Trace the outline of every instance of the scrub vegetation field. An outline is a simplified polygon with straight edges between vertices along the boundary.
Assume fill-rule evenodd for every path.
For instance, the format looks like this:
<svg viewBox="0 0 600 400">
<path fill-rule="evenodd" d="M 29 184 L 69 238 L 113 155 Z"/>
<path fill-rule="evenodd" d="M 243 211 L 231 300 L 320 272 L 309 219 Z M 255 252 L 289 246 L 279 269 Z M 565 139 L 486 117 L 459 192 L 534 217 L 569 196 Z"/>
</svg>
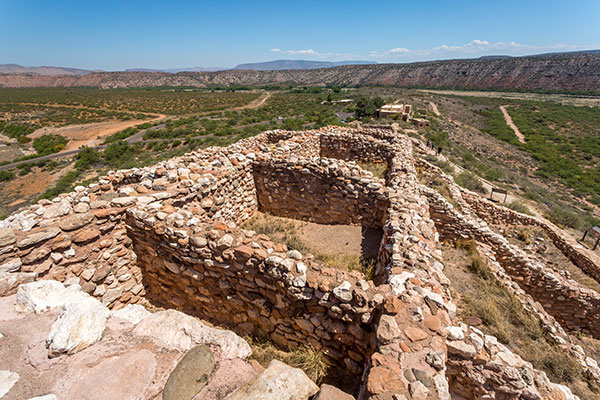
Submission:
<svg viewBox="0 0 600 400">
<path fill-rule="evenodd" d="M 260 87 L 207 89 L 174 88 L 121 89 L 62 88 L 0 89 L 0 163 L 31 159 L 29 163 L 0 172 L 0 192 L 5 193 L 0 209 L 0 216 L 42 196 L 48 198 L 69 190 L 76 184 L 92 181 L 109 169 L 143 166 L 199 148 L 216 145 L 225 145 L 270 129 L 310 129 L 324 126 L 353 124 L 356 116 L 363 122 L 396 123 L 410 135 L 432 141 L 443 148 L 443 157 L 429 156 L 430 160 L 454 176 L 459 184 L 484 194 L 494 187 L 506 188 L 510 194 L 509 206 L 523 212 L 542 214 L 561 226 L 580 231 L 600 221 L 600 110 L 596 98 L 528 93 L 426 91 L 385 87 L 341 88 Z M 412 104 L 416 115 L 431 120 L 431 129 L 418 131 L 408 123 L 392 119 L 377 120 L 372 114 L 379 104 L 395 101 Z M 85 146 L 91 147 L 68 159 L 37 161 L 36 157 Z M 73 129 L 85 136 L 84 127 L 96 127 L 97 141 L 75 141 L 60 129 Z M 504 119 L 500 106 L 504 106 L 527 141 L 521 144 Z M 27 186 L 42 172 L 45 178 L 35 194 Z"/>
</svg>

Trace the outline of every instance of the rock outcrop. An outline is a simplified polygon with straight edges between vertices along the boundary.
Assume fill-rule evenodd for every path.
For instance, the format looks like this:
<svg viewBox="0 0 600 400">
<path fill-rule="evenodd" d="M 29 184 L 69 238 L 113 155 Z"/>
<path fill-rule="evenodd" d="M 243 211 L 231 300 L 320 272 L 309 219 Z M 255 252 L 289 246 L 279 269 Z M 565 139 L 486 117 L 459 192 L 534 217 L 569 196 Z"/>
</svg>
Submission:
<svg viewBox="0 0 600 400">
<path fill-rule="evenodd" d="M 107 88 L 178 86 L 201 87 L 238 85 L 257 86 L 288 84 L 323 86 L 329 84 L 344 86 L 410 86 L 456 88 L 515 89 L 600 90 L 598 75 L 599 54 L 564 53 L 553 55 L 499 59 L 450 60 L 401 64 L 351 65 L 332 68 L 308 70 L 256 71 L 232 70 L 213 72 L 182 72 L 175 74 L 156 72 L 104 72 L 81 75 L 44 76 L 29 74 L 0 74 L 0 87 L 78 87 L 87 86 Z"/>
</svg>

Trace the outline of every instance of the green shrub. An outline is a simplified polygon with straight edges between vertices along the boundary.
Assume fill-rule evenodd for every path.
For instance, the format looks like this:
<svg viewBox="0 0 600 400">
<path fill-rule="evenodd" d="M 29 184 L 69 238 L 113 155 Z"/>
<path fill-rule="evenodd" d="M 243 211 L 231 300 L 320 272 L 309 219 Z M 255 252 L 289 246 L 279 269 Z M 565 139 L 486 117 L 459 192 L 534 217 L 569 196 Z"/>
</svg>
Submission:
<svg viewBox="0 0 600 400">
<path fill-rule="evenodd" d="M 554 223 L 562 227 L 569 227 L 575 229 L 580 230 L 584 229 L 584 223 L 582 219 L 578 213 L 566 207 L 558 205 L 553 205 L 550 209 L 547 214 L 547 218 Z"/>
<path fill-rule="evenodd" d="M 51 199 L 57 196 L 62 193 L 68 192 L 73 190 L 73 185 L 80 176 L 80 171 L 76 170 L 73 170 L 68 172 L 60 178 L 58 180 L 53 187 L 47 189 L 40 197 L 40 199 Z"/>
<path fill-rule="evenodd" d="M 533 214 L 529 209 L 523 202 L 516 200 L 506 204 L 502 204 L 505 206 L 511 209 L 520 213 L 531 215 L 533 215 Z"/>
<path fill-rule="evenodd" d="M 99 163 L 102 159 L 100 153 L 95 149 L 84 146 L 81 150 L 77 155 L 77 160 L 74 166 L 79 170 L 83 170 L 88 169 L 91 165 Z"/>
<path fill-rule="evenodd" d="M 34 138 L 33 145 L 39 156 L 41 156 L 59 152 L 64 149 L 69 140 L 59 135 L 51 134 L 45 134 L 38 138 Z"/>
<path fill-rule="evenodd" d="M 11 180 L 15 178 L 15 176 L 14 172 L 10 171 L 2 170 L 4 171 L 0 171 L 0 182 L 5 182 Z"/>
<path fill-rule="evenodd" d="M 465 188 L 469 190 L 475 191 L 481 193 L 486 194 L 487 192 L 481 180 L 476 176 L 468 171 L 464 171 L 455 178 L 456 183 Z"/>
</svg>

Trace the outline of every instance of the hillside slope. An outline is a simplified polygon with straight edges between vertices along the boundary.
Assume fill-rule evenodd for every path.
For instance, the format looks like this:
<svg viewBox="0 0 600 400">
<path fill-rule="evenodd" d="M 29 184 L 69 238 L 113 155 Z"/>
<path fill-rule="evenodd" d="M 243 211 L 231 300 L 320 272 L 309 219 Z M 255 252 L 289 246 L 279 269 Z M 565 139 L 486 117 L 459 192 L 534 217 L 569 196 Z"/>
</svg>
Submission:
<svg viewBox="0 0 600 400">
<path fill-rule="evenodd" d="M 180 86 L 201 87 L 242 85 L 247 86 L 292 84 L 313 86 L 330 84 L 351 86 L 360 85 L 419 86 L 463 88 L 583 90 L 600 91 L 600 55 L 574 53 L 543 56 L 496 59 L 451 60 L 402 64 L 351 65 L 332 68 L 308 70 L 257 71 L 233 70 L 213 72 L 183 72 L 175 74 L 156 72 L 105 72 L 76 76 L 0 75 L 0 87 L 62 87 L 85 86 L 112 88 L 163 86 Z"/>
</svg>

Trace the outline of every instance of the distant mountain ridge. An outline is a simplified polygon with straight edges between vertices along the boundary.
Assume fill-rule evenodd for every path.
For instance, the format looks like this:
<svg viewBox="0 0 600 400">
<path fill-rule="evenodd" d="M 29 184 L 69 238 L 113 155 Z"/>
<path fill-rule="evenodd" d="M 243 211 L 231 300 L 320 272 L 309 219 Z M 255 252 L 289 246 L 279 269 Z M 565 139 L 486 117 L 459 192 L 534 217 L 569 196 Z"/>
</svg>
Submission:
<svg viewBox="0 0 600 400">
<path fill-rule="evenodd" d="M 135 68 L 130 69 L 126 69 L 125 72 L 165 72 L 169 73 L 190 72 L 212 72 L 229 69 L 228 68 L 214 67 L 188 67 L 186 68 L 162 69 Z"/>
<path fill-rule="evenodd" d="M 240 64 L 233 68 L 235 70 L 244 70 L 267 71 L 309 69 L 331 68 L 339 66 L 350 65 L 361 65 L 378 64 L 374 61 L 357 61 L 353 60 L 336 62 L 304 60 L 276 60 L 264 62 Z"/>
<path fill-rule="evenodd" d="M 240 64 L 232 68 L 216 67 L 192 67 L 165 69 L 139 68 L 126 69 L 124 72 L 147 72 L 151 73 L 156 72 L 172 73 L 189 72 L 213 72 L 227 70 L 254 70 L 258 71 L 275 70 L 300 69 L 309 69 L 330 68 L 345 65 L 368 64 L 376 64 L 376 62 L 370 61 L 344 61 L 336 62 L 303 60 L 276 60 L 265 62 Z M 105 72 L 100 70 L 87 70 L 74 68 L 56 67 L 50 66 L 30 67 L 13 64 L 0 64 L 0 74 L 29 74 L 54 76 L 65 75 L 83 75 L 98 72 Z"/>
<path fill-rule="evenodd" d="M 15 64 L 0 64 L 0 74 L 25 74 L 48 75 L 52 76 L 65 75 L 83 75 L 91 73 L 98 72 L 96 69 L 96 71 L 73 68 L 61 67 L 46 66 L 32 67 L 23 66 Z"/>
<path fill-rule="evenodd" d="M 27 74 L 0 74 L 0 87 L 70 87 L 81 86 L 107 88 L 124 88 L 168 86 L 209 87 L 287 85 L 318 86 L 332 85 L 343 86 L 371 86 L 424 87 L 476 89 L 536 89 L 570 91 L 600 91 L 600 52 L 576 52 L 524 57 L 496 57 L 480 59 L 454 60 L 393 64 L 347 65 L 320 69 L 252 71 L 244 70 L 226 70 L 214 72 L 181 72 L 177 73 L 153 72 L 101 72 L 78 75 L 47 76 Z"/>
</svg>

